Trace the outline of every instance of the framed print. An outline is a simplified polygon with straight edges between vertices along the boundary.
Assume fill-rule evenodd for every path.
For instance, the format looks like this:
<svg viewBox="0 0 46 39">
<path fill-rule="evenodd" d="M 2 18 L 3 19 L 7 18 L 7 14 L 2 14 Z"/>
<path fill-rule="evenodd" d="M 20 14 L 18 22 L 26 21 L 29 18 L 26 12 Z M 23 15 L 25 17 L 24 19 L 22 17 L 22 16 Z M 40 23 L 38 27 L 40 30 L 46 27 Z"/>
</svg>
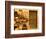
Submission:
<svg viewBox="0 0 46 39">
<path fill-rule="evenodd" d="M 44 36 L 45 32 L 44 34 L 45 30 L 44 27 L 45 29 L 45 6 L 44 8 L 45 4 L 44 3 L 40 3 L 30 2 L 24 2 L 10 1 L 5 1 L 5 8 L 6 6 L 5 11 L 6 11 L 5 14 L 5 38 L 10 38 L 23 37 L 29 37 L 40 36 Z"/>
</svg>

